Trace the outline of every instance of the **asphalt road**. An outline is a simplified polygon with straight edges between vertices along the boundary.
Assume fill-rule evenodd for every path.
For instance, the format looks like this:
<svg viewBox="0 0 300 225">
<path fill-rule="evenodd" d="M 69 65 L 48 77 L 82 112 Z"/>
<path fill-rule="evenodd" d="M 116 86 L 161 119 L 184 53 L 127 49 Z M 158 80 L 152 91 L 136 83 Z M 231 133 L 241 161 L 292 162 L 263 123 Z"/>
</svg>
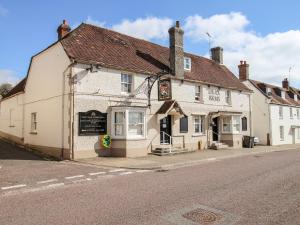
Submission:
<svg viewBox="0 0 300 225">
<path fill-rule="evenodd" d="M 0 191 L 0 224 L 7 225 L 11 224 L 22 225 L 61 224 L 65 225 L 70 224 L 90 225 L 97 224 L 109 224 L 162 225 L 181 224 L 228 225 L 232 224 L 247 225 L 276 224 L 289 225 L 300 225 L 300 150 L 292 150 L 216 161 L 195 166 L 165 171 L 155 171 L 144 173 L 133 171 L 118 172 L 118 175 L 110 175 L 114 172 L 105 171 L 108 175 L 90 176 L 89 180 L 84 179 L 80 182 L 72 182 L 49 186 L 45 188 L 33 187 Z"/>
</svg>

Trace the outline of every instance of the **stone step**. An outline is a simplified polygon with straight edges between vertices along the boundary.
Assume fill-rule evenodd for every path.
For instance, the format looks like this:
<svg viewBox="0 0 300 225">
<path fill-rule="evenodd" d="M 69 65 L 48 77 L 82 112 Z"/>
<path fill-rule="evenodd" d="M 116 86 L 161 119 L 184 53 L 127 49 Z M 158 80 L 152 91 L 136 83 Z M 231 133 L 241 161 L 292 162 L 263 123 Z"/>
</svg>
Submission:
<svg viewBox="0 0 300 225">
<path fill-rule="evenodd" d="M 154 148 L 156 149 L 152 150 L 152 153 L 151 154 L 162 156 L 165 155 L 172 155 L 176 154 L 187 153 L 196 151 L 197 150 L 193 150 L 182 148 L 176 147 L 172 147 L 170 153 L 170 148 Z"/>
<path fill-rule="evenodd" d="M 218 150 L 221 149 L 226 149 L 230 147 L 226 144 L 221 142 L 215 142 L 211 144 L 210 149 Z"/>
</svg>

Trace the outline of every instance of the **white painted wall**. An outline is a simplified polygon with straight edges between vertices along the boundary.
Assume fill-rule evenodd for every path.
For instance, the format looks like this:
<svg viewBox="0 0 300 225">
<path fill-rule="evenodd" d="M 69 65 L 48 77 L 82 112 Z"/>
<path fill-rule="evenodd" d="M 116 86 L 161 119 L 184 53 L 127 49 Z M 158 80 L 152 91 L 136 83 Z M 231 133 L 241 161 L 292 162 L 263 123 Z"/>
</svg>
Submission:
<svg viewBox="0 0 300 225">
<path fill-rule="evenodd" d="M 128 105 L 137 106 L 147 106 L 147 98 L 145 94 L 138 94 L 134 99 L 121 94 L 121 71 L 113 70 L 102 68 L 97 73 L 92 73 L 85 69 L 88 67 L 81 65 L 77 65 L 73 72 L 76 77 L 75 92 L 75 113 L 74 126 L 75 130 L 74 147 L 74 151 L 84 151 L 88 152 L 92 149 L 96 149 L 99 145 L 99 136 L 78 136 L 78 112 L 85 112 L 93 109 L 108 113 L 108 132 L 110 132 L 110 126 L 109 107 L 123 105 L 126 100 Z M 225 89 L 220 88 L 220 102 L 209 101 L 208 96 L 209 89 L 215 87 L 203 85 L 203 93 L 204 97 L 201 103 L 195 101 L 195 84 L 187 81 L 182 82 L 178 80 L 172 80 L 172 93 L 173 99 L 177 101 L 189 117 L 194 113 L 205 113 L 221 111 L 242 112 L 242 116 L 247 116 L 248 120 L 248 130 L 241 134 L 250 135 L 250 93 L 248 93 L 232 90 L 231 95 L 231 105 L 226 104 L 225 99 Z M 156 120 L 156 112 L 163 102 L 157 102 L 157 83 L 154 84 L 151 96 L 151 110 L 147 110 L 147 140 L 140 144 L 144 147 L 149 145 L 152 140 L 157 136 L 159 129 L 159 124 Z M 123 72 L 134 76 L 133 80 L 134 90 L 143 83 L 146 77 L 145 75 L 129 73 Z M 183 134 L 187 136 L 186 141 L 190 140 L 193 133 L 192 121 L 192 117 L 190 117 L 189 126 L 189 134 Z M 174 128 L 179 127 L 179 120 L 174 121 Z M 174 130 L 172 134 L 179 134 L 179 131 Z"/>
<path fill-rule="evenodd" d="M 0 103 L 0 132 L 20 138 L 20 139 L 23 138 L 23 109 L 24 93 L 20 93 L 3 100 Z"/>
<path fill-rule="evenodd" d="M 292 130 L 292 126 L 296 126 L 300 127 L 300 118 L 297 117 L 297 112 L 296 114 L 297 107 L 292 107 L 293 111 L 293 118 L 290 117 L 290 107 L 288 106 L 282 106 L 283 108 L 283 117 L 281 120 L 279 117 L 279 109 L 280 105 L 271 104 L 270 107 L 271 124 L 272 130 L 272 145 L 293 144 L 293 135 L 295 135 L 295 143 L 300 143 L 300 139 L 298 137 L 299 128 L 293 129 Z M 284 126 L 284 140 L 280 140 L 280 126 Z"/>
<path fill-rule="evenodd" d="M 69 108 L 68 101 L 69 103 L 68 96 L 62 94 L 65 86 L 65 94 L 69 93 L 68 84 L 67 73 L 66 69 L 70 63 L 70 61 L 59 42 L 33 58 L 30 68 L 25 91 L 25 117 L 24 138 L 25 144 L 40 146 L 54 147 L 55 148 L 68 147 L 68 139 L 69 131 L 68 126 L 69 118 L 67 113 Z M 37 134 L 31 134 L 31 113 L 37 112 Z M 63 97 L 65 103 L 64 118 L 63 116 L 62 107 Z M 64 131 L 62 130 L 63 126 L 63 117 L 64 119 Z"/>
<path fill-rule="evenodd" d="M 267 145 L 267 135 L 269 132 L 271 136 L 270 125 L 269 108 L 268 99 L 268 98 L 257 89 L 251 82 L 247 81 L 243 82 L 247 87 L 253 91 L 252 97 L 251 98 L 252 118 L 252 123 L 253 135 L 259 138 L 260 142 L 260 144 L 265 145 Z"/>
</svg>

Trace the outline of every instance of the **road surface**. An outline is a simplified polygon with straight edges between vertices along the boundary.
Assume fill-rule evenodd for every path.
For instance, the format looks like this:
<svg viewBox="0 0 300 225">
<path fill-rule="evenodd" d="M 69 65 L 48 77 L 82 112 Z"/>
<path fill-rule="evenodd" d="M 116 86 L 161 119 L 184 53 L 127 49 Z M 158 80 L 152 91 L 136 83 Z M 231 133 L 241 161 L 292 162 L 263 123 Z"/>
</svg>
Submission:
<svg viewBox="0 0 300 225">
<path fill-rule="evenodd" d="M 211 162 L 195 166 L 175 169 L 167 171 L 122 171 L 84 166 L 64 163 L 67 173 L 57 174 L 60 166 L 52 165 L 54 174 L 42 170 L 43 176 L 36 170 L 35 175 L 40 179 L 30 177 L 28 186 L 25 178 L 19 182 L 3 183 L 2 178 L 2 170 L 9 166 L 9 160 L 5 159 L 0 160 L 1 186 L 5 188 L 0 191 L 0 224 L 7 225 L 13 224 L 18 225 L 78 224 L 82 225 L 105 224 L 163 225 L 180 224 L 228 225 L 232 224 L 247 225 L 280 225 L 300 225 L 300 150 L 292 150 L 251 156 L 247 156 Z M 48 166 L 59 162 L 47 162 L 37 160 L 39 165 L 33 165 L 38 168 L 44 163 Z M 57 179 L 52 177 L 58 176 L 57 180 L 36 184 L 41 179 L 48 180 Z M 16 187 L 23 183 L 27 185 L 23 187 Z M 7 170 L 4 176 L 9 176 Z M 29 162 L 25 167 L 31 166 Z M 67 180 L 66 176 L 72 177 Z M 19 180 L 19 175 L 15 173 Z"/>
</svg>

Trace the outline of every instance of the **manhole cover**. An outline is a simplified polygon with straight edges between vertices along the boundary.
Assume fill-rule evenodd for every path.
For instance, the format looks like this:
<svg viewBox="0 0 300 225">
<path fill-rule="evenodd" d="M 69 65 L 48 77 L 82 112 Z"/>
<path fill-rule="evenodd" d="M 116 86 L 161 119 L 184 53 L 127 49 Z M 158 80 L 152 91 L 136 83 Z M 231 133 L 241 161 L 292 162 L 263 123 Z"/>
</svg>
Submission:
<svg viewBox="0 0 300 225">
<path fill-rule="evenodd" d="M 196 223 L 203 225 L 212 225 L 217 223 L 222 217 L 221 215 L 213 212 L 202 209 L 199 208 L 199 209 L 194 210 L 186 213 L 182 215 L 185 218 L 191 220 Z"/>
</svg>

